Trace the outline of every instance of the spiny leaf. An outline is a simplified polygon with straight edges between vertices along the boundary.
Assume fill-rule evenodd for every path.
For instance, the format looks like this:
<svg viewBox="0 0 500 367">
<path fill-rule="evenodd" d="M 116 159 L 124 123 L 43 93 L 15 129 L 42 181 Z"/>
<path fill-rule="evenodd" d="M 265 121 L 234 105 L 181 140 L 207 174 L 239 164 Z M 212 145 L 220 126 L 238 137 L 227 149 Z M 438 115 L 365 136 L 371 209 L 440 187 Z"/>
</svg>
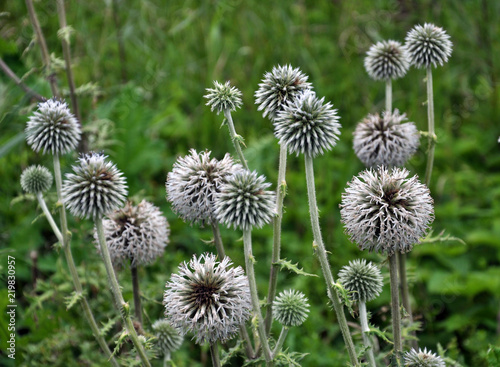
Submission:
<svg viewBox="0 0 500 367">
<path fill-rule="evenodd" d="M 369 332 L 372 333 L 381 338 L 385 341 L 391 344 L 393 344 L 387 337 L 384 331 L 383 333 L 378 327 L 375 327 L 371 325 L 369 325 Z"/>
<path fill-rule="evenodd" d="M 99 333 L 101 336 L 105 336 L 112 328 L 116 323 L 118 319 L 120 316 L 117 315 L 115 318 L 109 319 L 106 323 L 102 322 L 102 327 Z"/>
<path fill-rule="evenodd" d="M 224 365 L 229 363 L 230 359 L 234 356 L 240 354 L 243 348 L 243 342 L 240 340 L 238 340 L 235 346 L 229 349 L 228 352 L 224 352 L 222 353 L 221 366 L 225 366 Z"/>
<path fill-rule="evenodd" d="M 345 289 L 339 281 L 333 284 L 337 291 L 337 294 L 348 309 L 350 314 L 354 317 L 355 317 L 355 313 L 352 307 L 353 303 L 349 294 L 352 293 Z"/>
<path fill-rule="evenodd" d="M 66 302 L 66 306 L 67 310 L 71 309 L 76 303 L 83 299 L 84 296 L 83 293 L 79 292 L 73 291 L 71 295 L 67 297 L 65 297 Z"/>
<path fill-rule="evenodd" d="M 57 35 L 59 39 L 63 40 L 64 39 L 69 45 L 71 36 L 74 32 L 74 28 L 71 26 L 67 26 L 62 28 L 57 31 Z"/>
<path fill-rule="evenodd" d="M 299 268 L 297 263 L 293 264 L 291 261 L 284 259 L 280 259 L 279 261 L 274 264 L 277 264 L 281 266 L 280 270 L 282 270 L 285 268 L 289 271 L 296 273 L 297 275 L 310 276 L 317 277 L 317 275 L 315 274 L 311 274 L 304 271 L 303 268 Z"/>
<path fill-rule="evenodd" d="M 450 234 L 444 235 L 445 230 L 441 231 L 437 236 L 432 237 L 433 231 L 431 230 L 425 238 L 421 239 L 421 243 L 436 243 L 440 242 L 457 241 L 464 245 L 466 245 L 466 243 L 461 239 L 457 237 L 451 236 Z"/>
<path fill-rule="evenodd" d="M 119 351 L 124 342 L 128 335 L 129 334 L 125 331 L 127 330 L 123 330 L 118 339 L 115 343 L 116 343 L 116 345 L 112 353 L 112 356 L 115 356 Z"/>
</svg>

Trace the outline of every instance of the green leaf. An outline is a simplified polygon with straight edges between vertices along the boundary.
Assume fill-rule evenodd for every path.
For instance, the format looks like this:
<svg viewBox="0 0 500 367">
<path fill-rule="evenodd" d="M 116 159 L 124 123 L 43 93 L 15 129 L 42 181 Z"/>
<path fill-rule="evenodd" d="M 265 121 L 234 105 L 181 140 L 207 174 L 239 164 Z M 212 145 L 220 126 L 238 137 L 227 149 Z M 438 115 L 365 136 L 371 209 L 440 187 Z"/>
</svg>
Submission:
<svg viewBox="0 0 500 367">
<path fill-rule="evenodd" d="M 84 295 L 82 294 L 84 293 L 73 291 L 71 295 L 67 297 L 65 297 L 67 310 L 69 310 L 78 302 L 83 299 Z"/>
<path fill-rule="evenodd" d="M 317 275 L 308 273 L 304 271 L 303 270 L 303 269 L 298 267 L 298 263 L 293 264 L 292 262 L 285 259 L 280 259 L 279 261 L 275 263 L 281 266 L 280 270 L 282 270 L 285 268 L 289 271 L 294 273 L 298 275 L 308 276 L 317 277 Z"/>
<path fill-rule="evenodd" d="M 461 239 L 457 237 L 455 237 L 449 234 L 445 235 L 444 234 L 445 230 L 442 231 L 437 235 L 433 237 L 433 235 L 432 237 L 433 231 L 431 230 L 426 237 L 421 240 L 421 243 L 435 243 L 444 242 L 457 241 L 464 245 L 466 245 L 466 243 Z"/>
</svg>

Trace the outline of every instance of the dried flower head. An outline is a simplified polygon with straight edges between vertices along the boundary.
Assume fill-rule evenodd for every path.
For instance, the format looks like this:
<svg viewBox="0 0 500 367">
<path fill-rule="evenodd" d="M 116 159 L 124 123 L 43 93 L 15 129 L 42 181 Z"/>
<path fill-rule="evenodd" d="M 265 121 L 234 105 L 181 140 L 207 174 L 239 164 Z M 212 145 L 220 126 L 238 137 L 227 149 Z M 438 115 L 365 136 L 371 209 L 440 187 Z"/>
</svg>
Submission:
<svg viewBox="0 0 500 367">
<path fill-rule="evenodd" d="M 153 323 L 152 327 L 154 334 L 156 337 L 156 344 L 163 355 L 168 355 L 173 352 L 179 349 L 182 344 L 183 340 L 183 336 L 179 332 L 168 320 L 164 319 L 159 319 Z"/>
<path fill-rule="evenodd" d="M 273 317 L 281 324 L 286 327 L 299 326 L 308 318 L 309 308 L 308 300 L 303 293 L 295 290 L 285 290 L 278 295 L 273 303 Z"/>
<path fill-rule="evenodd" d="M 382 80 L 397 79 L 403 77 L 407 72 L 409 68 L 409 59 L 405 49 L 400 42 L 392 40 L 378 42 L 371 46 L 364 60 L 364 65 L 367 72 L 372 79 L 377 80 Z"/>
<path fill-rule="evenodd" d="M 345 231 L 350 237 L 362 250 L 375 251 L 381 252 L 389 256 L 398 251 L 402 253 L 410 252 L 414 244 L 419 243 L 420 238 L 424 236 L 434 218 L 433 200 L 427 187 L 418 181 L 417 175 L 408 179 L 409 172 L 405 169 L 395 168 L 389 170 L 382 166 L 376 169 L 369 169 L 362 172 L 349 183 L 342 197 L 341 206 L 341 220 L 345 226 Z"/>
<path fill-rule="evenodd" d="M 64 154 L 73 150 L 77 147 L 81 134 L 81 130 L 78 121 L 70 111 L 66 103 L 55 99 L 50 99 L 44 102 L 38 104 L 38 109 L 29 119 L 25 130 L 26 134 L 27 142 L 36 153 L 42 150 L 43 155 L 49 152 L 55 155 Z"/>
<path fill-rule="evenodd" d="M 205 90 L 209 93 L 203 97 L 209 100 L 206 105 L 211 107 L 211 111 L 215 111 L 219 114 L 225 111 L 235 111 L 236 109 L 241 107 L 242 103 L 241 97 L 242 95 L 241 91 L 236 88 L 231 86 L 229 80 L 224 84 L 222 84 L 217 81 L 213 81 L 215 88 L 208 88 Z"/>
<path fill-rule="evenodd" d="M 443 359 L 439 356 L 438 356 L 430 350 L 424 348 L 423 352 L 419 347 L 418 353 L 413 347 L 410 351 L 405 353 L 404 357 L 405 367 L 445 367 L 446 365 Z"/>
<path fill-rule="evenodd" d="M 255 92 L 256 103 L 259 111 L 263 110 L 263 117 L 269 116 L 272 121 L 277 117 L 277 113 L 282 110 L 287 103 L 292 102 L 304 91 L 312 88 L 311 83 L 307 82 L 308 78 L 299 68 L 294 68 L 290 65 L 273 67 L 272 72 L 266 72 L 263 79 L 259 85 L 259 89 Z"/>
<path fill-rule="evenodd" d="M 408 53 L 410 60 L 410 64 L 415 66 L 418 68 L 426 68 L 432 64 L 435 68 L 437 64 L 442 65 L 447 62 L 452 52 L 452 42 L 450 41 L 450 37 L 442 28 L 425 22 L 424 26 L 418 25 L 408 32 L 405 41 L 405 47 Z"/>
<path fill-rule="evenodd" d="M 214 211 L 214 199 L 221 187 L 234 172 L 242 168 L 239 164 L 235 164 L 232 158 L 227 153 L 221 161 L 214 158 L 210 158 L 210 152 L 206 151 L 198 154 L 194 149 L 191 149 L 189 155 L 180 158 L 174 163 L 172 172 L 168 173 L 166 184 L 167 199 L 172 205 L 174 212 L 184 220 L 191 223 L 198 223 L 203 226 L 206 223 L 214 223 L 216 219 Z"/>
<path fill-rule="evenodd" d="M 22 173 L 20 178 L 21 186 L 26 193 L 36 194 L 45 192 L 51 187 L 53 179 L 52 175 L 46 167 L 38 165 L 32 165 L 25 169 Z"/>
<path fill-rule="evenodd" d="M 140 265 L 147 265 L 153 262 L 163 254 L 164 250 L 168 243 L 170 230 L 167 220 L 162 214 L 159 208 L 144 200 L 134 207 L 129 201 L 122 209 L 116 210 L 109 215 L 109 219 L 104 219 L 103 224 L 104 232 L 110 255 L 112 261 L 114 266 L 123 265 L 129 262 L 133 268 Z M 95 240 L 98 241 L 97 231 L 94 235 Z"/>
<path fill-rule="evenodd" d="M 340 134 L 339 128 L 342 126 L 338 123 L 339 118 L 335 110 L 330 103 L 324 103 L 324 98 L 319 99 L 313 91 L 307 90 L 296 99 L 287 104 L 282 111 L 279 112 L 277 117 L 274 121 L 274 132 L 280 144 L 284 144 L 287 146 L 289 153 L 298 153 L 308 154 L 314 157 L 335 146 Z"/>
<path fill-rule="evenodd" d="M 383 112 L 382 117 L 378 114 L 370 114 L 359 123 L 356 128 L 354 133 L 353 146 L 355 152 L 359 159 L 368 167 L 375 167 L 379 165 L 392 166 L 403 166 L 407 161 L 416 151 L 420 143 L 418 130 L 413 122 L 407 122 L 406 114 L 400 114 L 397 109 L 392 113 L 387 111 Z"/>
<path fill-rule="evenodd" d="M 353 301 L 365 303 L 374 299 L 381 293 L 383 284 L 383 278 L 379 268 L 371 262 L 368 262 L 364 259 L 359 259 L 349 262 L 349 266 L 343 266 L 338 275 L 339 280 L 343 287 L 349 292 L 350 297 Z"/>
<path fill-rule="evenodd" d="M 265 224 L 270 222 L 275 212 L 275 195 L 273 192 L 266 190 L 271 184 L 265 182 L 265 176 L 258 176 L 256 172 L 251 172 L 247 170 L 239 170 L 229 177 L 225 183 L 221 186 L 220 191 L 216 196 L 215 201 L 215 212 L 218 221 L 236 229 L 249 230 L 254 226 L 260 228 Z"/>
<path fill-rule="evenodd" d="M 166 290 L 164 296 L 165 313 L 167 318 L 183 335 L 189 332 L 193 333 L 197 344 L 212 343 L 218 340 L 223 342 L 233 337 L 238 330 L 238 326 L 250 317 L 251 302 L 249 284 L 242 267 L 231 267 L 232 263 L 228 256 L 218 263 L 215 255 L 206 253 L 199 257 L 193 256 L 189 263 L 182 263 L 179 267 L 179 274 L 173 274 L 170 281 L 166 285 Z"/>
<path fill-rule="evenodd" d="M 112 162 L 106 161 L 107 156 L 95 153 L 81 155 L 78 160 L 78 164 L 72 167 L 74 172 L 67 174 L 62 189 L 63 199 L 68 208 L 73 215 L 83 218 L 88 218 L 92 217 L 94 219 L 105 216 L 122 205 L 127 194 L 127 189 L 126 180 L 123 175 Z"/>
</svg>

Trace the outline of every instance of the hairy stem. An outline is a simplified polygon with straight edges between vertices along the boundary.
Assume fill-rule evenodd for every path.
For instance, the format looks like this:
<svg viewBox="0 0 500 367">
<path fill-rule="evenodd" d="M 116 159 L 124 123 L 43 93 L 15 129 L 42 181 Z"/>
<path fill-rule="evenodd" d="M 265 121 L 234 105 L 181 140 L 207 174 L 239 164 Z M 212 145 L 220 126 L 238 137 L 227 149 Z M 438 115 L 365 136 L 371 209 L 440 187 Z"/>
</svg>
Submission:
<svg viewBox="0 0 500 367">
<path fill-rule="evenodd" d="M 240 143 L 241 145 L 241 140 L 240 142 L 241 137 L 236 133 L 235 129 L 230 110 L 224 110 L 224 115 L 226 119 L 229 130 L 230 136 L 236 151 L 241 163 L 247 171 L 249 169 L 241 148 Z"/>
<path fill-rule="evenodd" d="M 40 206 L 54 233 L 58 239 L 61 245 L 63 244 L 63 239 L 62 235 L 49 210 L 48 209 L 44 199 L 42 195 L 42 193 L 37 193 L 36 196 L 38 200 Z"/>
<path fill-rule="evenodd" d="M 212 362 L 212 366 L 215 367 L 221 367 L 219 352 L 217 341 L 214 342 L 210 344 L 210 349 Z"/>
<path fill-rule="evenodd" d="M 226 256 L 220 232 L 219 225 L 217 222 L 211 221 L 211 226 L 214 238 L 214 245 L 215 243 L 217 253 L 221 261 Z"/>
<path fill-rule="evenodd" d="M 134 305 L 134 313 L 137 321 L 141 324 L 141 328 L 143 324 L 142 311 L 140 293 L 140 287 L 138 273 L 138 268 L 135 266 L 131 265 L 130 270 L 131 268 L 132 285 L 133 289 Z"/>
<path fill-rule="evenodd" d="M 288 333 L 288 327 L 283 326 L 280 333 L 279 337 L 274 350 L 273 353 L 273 358 L 275 358 L 281 350 L 283 346 L 285 340 Z"/>
<path fill-rule="evenodd" d="M 390 282 L 391 296 L 391 301 L 392 323 L 393 328 L 394 348 L 394 359 L 395 357 L 399 364 L 399 361 L 402 351 L 401 324 L 399 296 L 397 268 L 397 259 L 396 255 L 390 255 L 389 258 Z"/>
<path fill-rule="evenodd" d="M 434 116 L 433 90 L 432 71 L 431 66 L 427 66 L 427 75 L 426 79 L 427 83 L 427 102 L 428 124 L 428 141 L 427 162 L 425 174 L 425 184 L 429 188 L 433 167 L 436 137 L 435 133 Z"/>
<path fill-rule="evenodd" d="M 371 367 L 376 367 L 376 364 L 374 355 L 373 346 L 370 339 L 370 335 L 368 334 L 370 330 L 368 324 L 368 320 L 366 307 L 366 303 L 360 301 L 359 304 L 360 319 L 362 335 L 364 345 L 367 347 L 366 353 L 368 361 L 368 365 Z"/>
<path fill-rule="evenodd" d="M 413 322 L 412 310 L 410 300 L 409 292 L 409 288 L 407 280 L 406 261 L 406 254 L 397 253 L 398 261 L 399 275 L 401 292 L 402 300 L 402 304 L 408 316 L 408 320 L 411 325 Z M 415 337 L 415 339 L 410 342 L 411 346 L 416 350 L 418 350 L 418 341 L 416 340 L 416 333 L 413 329 L 410 334 Z"/>
<path fill-rule="evenodd" d="M 40 102 L 45 102 L 46 98 L 42 96 L 27 86 L 9 67 L 3 60 L 4 59 L 0 58 L 0 69 L 4 72 L 6 76 L 10 79 L 18 86 L 30 97 L 34 98 Z"/>
<path fill-rule="evenodd" d="M 385 101 L 385 108 L 388 113 L 391 113 L 392 111 L 392 79 L 389 78 L 386 82 L 386 87 L 385 94 L 386 92 Z"/>
</svg>

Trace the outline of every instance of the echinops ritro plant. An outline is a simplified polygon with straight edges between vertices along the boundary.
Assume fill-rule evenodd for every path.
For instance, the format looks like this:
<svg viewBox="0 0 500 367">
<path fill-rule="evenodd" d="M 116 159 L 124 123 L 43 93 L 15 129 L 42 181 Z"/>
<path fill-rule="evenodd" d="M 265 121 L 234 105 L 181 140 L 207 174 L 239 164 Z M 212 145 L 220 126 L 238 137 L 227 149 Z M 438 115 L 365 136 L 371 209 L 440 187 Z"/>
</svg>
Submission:
<svg viewBox="0 0 500 367">
<path fill-rule="evenodd" d="M 349 262 L 349 266 L 343 266 L 338 275 L 339 280 L 343 287 L 349 292 L 349 296 L 353 301 L 365 303 L 374 299 L 379 295 L 382 290 L 383 282 L 383 278 L 379 268 L 372 263 L 368 262 L 364 259 L 358 259 Z"/>
<path fill-rule="evenodd" d="M 405 46 L 410 60 L 410 64 L 418 68 L 425 68 L 431 65 L 435 67 L 439 64 L 441 66 L 448 61 L 448 59 L 451 55 L 453 45 L 448 34 L 442 28 L 430 23 L 426 23 L 422 26 L 418 25 L 409 31 L 405 39 Z"/>
<path fill-rule="evenodd" d="M 406 74 L 409 68 L 409 59 L 405 49 L 400 42 L 392 40 L 378 42 L 371 46 L 364 60 L 364 65 L 367 72 L 370 77 L 375 80 L 384 80 L 401 78 Z"/>
<path fill-rule="evenodd" d="M 49 190 L 52 184 L 53 180 L 52 174 L 50 172 L 46 167 L 38 165 L 32 165 L 25 169 L 22 173 L 20 178 L 21 186 L 25 192 L 32 194 L 44 193 Z"/>
</svg>

